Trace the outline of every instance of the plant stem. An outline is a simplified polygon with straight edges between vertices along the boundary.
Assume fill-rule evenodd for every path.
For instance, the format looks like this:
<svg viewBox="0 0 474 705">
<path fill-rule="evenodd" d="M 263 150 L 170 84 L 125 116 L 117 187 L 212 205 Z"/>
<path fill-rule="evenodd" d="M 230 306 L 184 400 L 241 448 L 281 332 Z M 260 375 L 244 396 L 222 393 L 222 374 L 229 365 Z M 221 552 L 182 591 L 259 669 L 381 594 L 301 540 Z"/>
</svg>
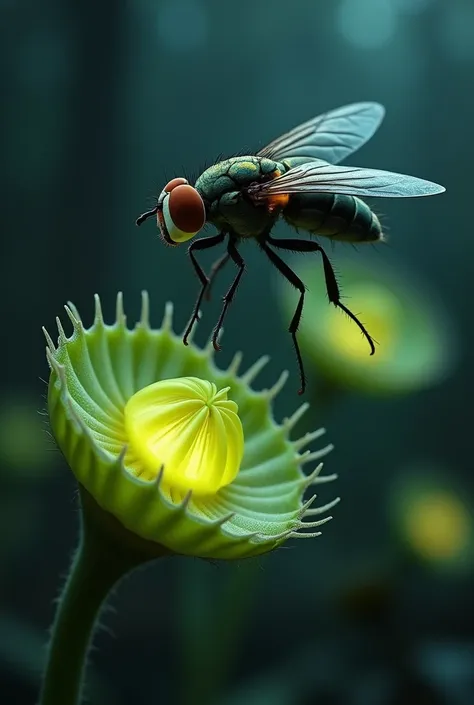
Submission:
<svg viewBox="0 0 474 705">
<path fill-rule="evenodd" d="M 149 559 L 125 542 L 118 541 L 116 536 L 108 532 L 104 523 L 98 521 L 89 498 L 82 492 L 82 517 L 79 544 L 73 559 L 69 574 L 61 595 L 53 625 L 50 645 L 39 705 L 80 705 L 82 697 L 87 656 L 102 605 L 110 592 L 123 576 L 135 567 Z"/>
</svg>

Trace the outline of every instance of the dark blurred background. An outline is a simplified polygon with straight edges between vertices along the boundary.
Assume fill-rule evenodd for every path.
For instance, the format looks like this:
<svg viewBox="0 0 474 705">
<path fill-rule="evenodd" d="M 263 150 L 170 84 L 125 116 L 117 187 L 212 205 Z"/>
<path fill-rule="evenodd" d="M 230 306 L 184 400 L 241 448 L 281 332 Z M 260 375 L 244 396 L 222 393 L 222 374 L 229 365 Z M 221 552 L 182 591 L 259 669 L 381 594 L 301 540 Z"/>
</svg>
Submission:
<svg viewBox="0 0 474 705">
<path fill-rule="evenodd" d="M 340 493 L 342 501 L 320 539 L 295 542 L 269 556 L 240 564 L 214 565 L 196 560 L 167 560 L 129 577 L 111 601 L 116 611 L 103 619 L 114 635 L 100 631 L 92 661 L 90 702 L 115 705 L 155 703 L 318 705 L 468 705 L 474 701 L 473 506 L 471 405 L 472 293 L 474 247 L 469 212 L 472 189 L 473 144 L 474 4 L 471 0 L 203 0 L 1 1 L 0 51 L 3 59 L 2 156 L 3 178 L 1 292 L 3 332 L 0 419 L 0 702 L 34 704 L 54 602 L 76 538 L 78 521 L 74 480 L 46 433 L 45 400 L 47 369 L 41 325 L 51 330 L 69 298 L 91 322 L 94 292 L 98 292 L 111 322 L 116 292 L 122 289 L 130 322 L 138 315 L 141 289 L 151 292 L 152 322 L 158 326 L 165 301 L 175 301 L 177 328 L 185 327 L 198 287 L 184 248 L 164 249 L 151 222 L 138 230 L 133 223 L 173 175 L 195 178 L 220 155 L 256 150 L 279 134 L 318 113 L 353 101 L 376 100 L 387 106 L 387 116 L 379 132 L 350 163 L 414 174 L 446 185 L 448 193 L 435 198 L 377 202 L 390 231 L 389 248 L 335 247 L 331 258 L 378 273 L 387 267 L 399 273 L 401 287 L 422 288 L 441 339 L 449 339 L 450 354 L 442 376 L 407 393 L 377 395 L 346 389 L 313 368 L 308 399 L 315 401 L 300 430 L 324 424 L 335 447 L 325 466 L 340 479 L 322 489 L 321 503 Z M 249 268 L 228 318 L 219 364 L 225 365 L 238 347 L 249 362 L 266 352 L 273 357 L 260 382 L 266 386 L 286 367 L 291 378 L 276 403 L 277 418 L 290 414 L 299 403 L 297 372 L 276 276 L 254 246 L 243 247 Z M 205 310 L 196 341 L 206 341 L 219 308 L 219 296 Z M 218 281 L 224 294 L 230 271 Z M 315 259 L 314 278 L 323 276 Z"/>
</svg>

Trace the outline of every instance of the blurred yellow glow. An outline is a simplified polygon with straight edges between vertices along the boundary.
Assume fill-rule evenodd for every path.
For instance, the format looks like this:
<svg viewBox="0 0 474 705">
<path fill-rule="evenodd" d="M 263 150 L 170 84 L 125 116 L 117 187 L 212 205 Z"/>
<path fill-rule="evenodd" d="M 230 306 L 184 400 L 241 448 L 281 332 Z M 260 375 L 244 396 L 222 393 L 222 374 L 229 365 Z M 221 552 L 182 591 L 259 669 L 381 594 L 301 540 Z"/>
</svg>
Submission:
<svg viewBox="0 0 474 705">
<path fill-rule="evenodd" d="M 228 387 L 219 391 L 214 383 L 193 377 L 185 377 L 157 382 L 142 389 L 131 397 L 125 407 L 125 425 L 130 452 L 135 459 L 136 473 L 148 480 L 155 479 L 164 465 L 163 484 L 169 488 L 186 492 L 190 490 L 199 495 L 215 494 L 220 488 L 232 482 L 239 470 L 243 454 L 243 432 L 236 403 L 227 398 Z"/>
<path fill-rule="evenodd" d="M 412 500 L 407 508 L 405 519 L 405 527 L 407 538 L 412 548 L 425 559 L 442 561 L 456 558 L 467 548 L 472 532 L 472 521 L 466 506 L 453 494 L 442 489 L 435 491 L 431 491 Z"/>
<path fill-rule="evenodd" d="M 353 312 L 363 311 L 361 321 L 377 344 L 375 356 L 371 357 L 369 353 L 368 343 L 358 327 L 343 312 L 332 307 L 330 308 L 328 324 L 328 337 L 333 346 L 341 353 L 351 359 L 367 363 L 371 365 L 393 355 L 395 344 L 399 336 L 400 304 L 395 296 L 387 289 L 376 284 L 366 283 L 359 285 L 354 285 L 351 289 L 350 301 L 345 302 Z"/>
</svg>

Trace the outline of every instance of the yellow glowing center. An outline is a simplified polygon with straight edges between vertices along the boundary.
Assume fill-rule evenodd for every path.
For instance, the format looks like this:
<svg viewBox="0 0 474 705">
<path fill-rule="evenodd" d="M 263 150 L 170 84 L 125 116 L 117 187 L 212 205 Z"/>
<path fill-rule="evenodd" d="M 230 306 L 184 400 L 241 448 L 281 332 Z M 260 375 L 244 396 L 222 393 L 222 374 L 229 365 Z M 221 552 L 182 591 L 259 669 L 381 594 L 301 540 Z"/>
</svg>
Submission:
<svg viewBox="0 0 474 705">
<path fill-rule="evenodd" d="M 406 526 L 408 538 L 414 550 L 425 558 L 435 560 L 446 560 L 458 556 L 467 545 L 471 532 L 471 522 L 465 507 L 456 497 L 444 491 L 439 491 L 420 498 L 410 506 L 410 510 L 406 518 Z"/>
<path fill-rule="evenodd" d="M 227 398 L 228 387 L 218 390 L 215 384 L 193 377 L 185 377 L 157 382 L 142 389 L 132 396 L 125 406 L 125 426 L 131 455 L 137 460 L 139 474 L 146 479 L 153 479 L 164 466 L 163 483 L 166 487 L 186 492 L 190 490 L 199 495 L 213 494 L 233 480 L 239 471 L 243 453 L 243 432 L 236 403 Z"/>
<path fill-rule="evenodd" d="M 394 344 L 398 336 L 399 322 L 401 311 L 400 303 L 390 291 L 378 285 L 365 283 L 359 286 L 353 286 L 350 291 L 347 304 L 353 312 L 357 313 L 359 318 L 370 334 L 378 343 L 376 356 L 370 357 L 367 341 L 361 333 L 360 329 L 342 312 L 332 307 L 328 312 L 328 336 L 329 342 L 347 357 L 363 361 L 378 362 L 382 359 L 390 356 L 393 352 Z"/>
</svg>

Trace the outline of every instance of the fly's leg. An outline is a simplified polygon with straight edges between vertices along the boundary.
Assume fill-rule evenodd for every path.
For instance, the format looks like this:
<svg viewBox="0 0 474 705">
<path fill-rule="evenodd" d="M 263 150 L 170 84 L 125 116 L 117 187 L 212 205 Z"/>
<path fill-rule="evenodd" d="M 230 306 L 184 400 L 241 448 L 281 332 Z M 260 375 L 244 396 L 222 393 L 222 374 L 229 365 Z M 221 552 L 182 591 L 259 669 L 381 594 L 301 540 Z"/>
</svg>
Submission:
<svg viewBox="0 0 474 705">
<path fill-rule="evenodd" d="M 215 277 L 220 270 L 224 267 L 230 258 L 228 251 L 222 257 L 215 261 L 211 268 L 208 279 L 208 283 L 205 294 L 205 297 L 208 302 L 211 298 L 211 288 L 213 284 Z"/>
<path fill-rule="evenodd" d="M 303 394 L 306 387 L 306 380 L 302 358 L 296 336 L 301 318 L 304 303 L 305 289 L 305 285 L 287 264 L 275 253 L 269 248 L 267 242 L 264 240 L 259 243 L 262 249 L 272 263 L 278 270 L 300 293 L 300 297 L 294 314 L 289 327 L 289 331 L 292 337 L 297 359 L 301 383 L 301 387 L 297 394 Z M 274 241 L 268 235 L 266 240 L 273 245 Z"/>
<path fill-rule="evenodd" d="M 228 255 L 239 268 L 238 272 L 228 291 L 223 298 L 224 304 L 223 308 L 216 326 L 213 332 L 212 341 L 215 350 L 217 351 L 221 350 L 218 340 L 219 333 L 222 327 L 228 307 L 233 299 L 242 275 L 245 269 L 245 262 L 237 250 L 234 239 L 230 239 L 228 244 L 227 251 Z"/>
<path fill-rule="evenodd" d="M 296 252 L 318 252 L 322 255 L 327 294 L 330 302 L 345 312 L 351 320 L 355 322 L 368 342 L 371 350 L 370 355 L 375 354 L 375 348 L 374 341 L 363 324 L 340 300 L 340 291 L 333 268 L 329 259 L 322 247 L 317 243 L 312 241 L 283 239 L 279 240 L 268 236 L 267 241 L 275 247 Z"/>
<path fill-rule="evenodd" d="M 194 252 L 211 248 L 221 243 L 225 237 L 226 233 L 219 233 L 217 235 L 196 240 L 192 243 L 188 249 L 188 253 L 196 273 L 200 281 L 202 286 L 195 304 L 190 321 L 183 336 L 183 343 L 188 346 L 188 338 L 194 325 L 194 323 L 198 321 L 200 316 L 199 311 L 205 291 L 210 281 L 197 261 Z"/>
</svg>

